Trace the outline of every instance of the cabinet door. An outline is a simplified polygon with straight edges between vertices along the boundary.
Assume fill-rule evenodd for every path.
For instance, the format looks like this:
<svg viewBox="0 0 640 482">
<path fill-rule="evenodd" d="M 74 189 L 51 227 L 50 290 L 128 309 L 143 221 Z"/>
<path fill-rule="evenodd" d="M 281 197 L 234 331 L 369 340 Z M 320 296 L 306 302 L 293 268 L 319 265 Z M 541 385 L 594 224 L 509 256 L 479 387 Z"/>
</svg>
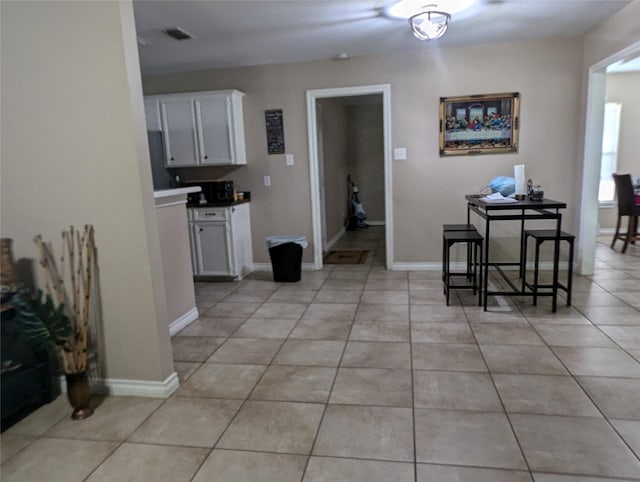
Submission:
<svg viewBox="0 0 640 482">
<path fill-rule="evenodd" d="M 147 127 L 147 131 L 161 131 L 161 126 L 159 118 L 158 104 L 158 100 L 145 100 L 144 104 L 145 110 L 145 115 Z"/>
<path fill-rule="evenodd" d="M 188 225 L 189 238 L 189 242 L 191 257 L 190 255 L 191 260 L 192 270 L 194 275 L 199 275 L 199 269 L 197 261 L 197 251 L 195 231 L 196 231 L 196 227 L 193 222 L 189 222 Z"/>
<path fill-rule="evenodd" d="M 198 122 L 201 151 L 200 163 L 212 165 L 219 164 L 233 164 L 235 160 L 232 125 L 231 99 L 229 95 L 217 95 L 213 96 L 203 96 L 195 99 L 196 114 Z"/>
<path fill-rule="evenodd" d="M 197 271 L 199 275 L 218 275 L 235 276 L 231 263 L 231 245 L 229 224 L 224 223 L 201 222 L 203 223 L 194 223 L 194 233 L 196 252 Z"/>
<path fill-rule="evenodd" d="M 167 166 L 175 167 L 185 165 L 195 165 L 198 163 L 199 153 L 197 143 L 197 133 L 195 123 L 194 106 L 192 98 L 181 98 L 177 99 L 169 99 L 161 100 L 160 104 L 162 123 L 162 127 L 165 137 L 165 148 L 166 152 Z"/>
</svg>

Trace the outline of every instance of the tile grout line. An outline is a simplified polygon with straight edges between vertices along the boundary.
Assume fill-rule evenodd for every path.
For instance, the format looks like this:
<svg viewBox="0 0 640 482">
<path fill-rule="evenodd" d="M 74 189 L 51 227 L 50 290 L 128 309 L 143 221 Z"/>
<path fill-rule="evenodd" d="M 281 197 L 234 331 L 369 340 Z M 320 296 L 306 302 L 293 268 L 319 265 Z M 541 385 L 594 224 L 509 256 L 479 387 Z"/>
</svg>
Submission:
<svg viewBox="0 0 640 482">
<path fill-rule="evenodd" d="M 303 480 L 306 475 L 310 461 L 313 454 L 327 410 L 328 410 L 331 398 L 339 373 L 343 358 L 347 348 L 349 339 L 357 314 L 359 303 L 353 315 L 349 332 L 345 341 L 340 358 L 336 366 L 336 370 L 331 384 L 319 423 L 317 427 L 313 441 L 311 445 L 305 466 L 302 475 L 301 480 Z M 370 268 L 368 272 L 370 272 Z"/>
<path fill-rule="evenodd" d="M 487 362 L 485 356 L 480 347 L 480 343 L 479 343 L 472 325 L 467 315 L 465 307 L 463 305 L 463 310 L 473 336 L 476 342 L 476 345 L 484 364 L 487 369 L 487 373 L 491 381 L 491 383 L 497 395 L 512 433 L 529 474 L 532 480 L 534 480 L 533 472 L 530 465 L 519 438 L 514 427 L 509 413 L 506 408 L 503 398 L 495 382 L 495 380 Z"/>
<path fill-rule="evenodd" d="M 587 398 L 614 432 L 635 457 L 638 460 L 640 460 L 640 456 L 635 452 L 623 436 L 619 432 L 604 412 L 579 381 L 579 376 L 572 373 L 564 362 L 556 353 L 552 346 L 543 338 L 524 312 L 519 308 L 530 326 L 542 340 L 546 348 L 550 350 L 569 375 Z M 588 317 L 577 309 L 591 324 L 594 325 Z M 547 414 L 540 414 L 543 416 L 557 416 L 559 415 Z M 618 378 L 616 377 L 600 377 L 603 378 Z"/>
<path fill-rule="evenodd" d="M 413 431 L 413 459 L 414 481 L 418 482 L 418 459 L 417 454 L 416 417 L 415 394 L 415 379 L 413 353 L 413 325 L 411 313 L 411 304 L 409 299 L 408 307 L 409 327 L 409 348 L 410 364 L 411 386 L 411 407 Z M 407 292 L 410 296 L 410 280 L 408 280 L 408 287 Z"/>
</svg>

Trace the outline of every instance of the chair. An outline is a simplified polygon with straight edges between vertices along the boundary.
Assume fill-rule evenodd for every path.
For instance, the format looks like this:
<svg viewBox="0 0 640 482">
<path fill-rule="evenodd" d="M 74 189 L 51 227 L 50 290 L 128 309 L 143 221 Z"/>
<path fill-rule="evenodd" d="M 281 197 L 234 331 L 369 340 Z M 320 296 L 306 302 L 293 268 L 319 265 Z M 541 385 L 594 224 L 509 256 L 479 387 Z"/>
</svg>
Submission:
<svg viewBox="0 0 640 482">
<path fill-rule="evenodd" d="M 524 285 L 533 291 L 533 306 L 537 305 L 537 300 L 540 288 L 553 288 L 553 284 L 539 284 L 539 259 L 540 245 L 546 241 L 555 241 L 556 237 L 556 231 L 552 229 L 546 230 L 540 229 L 538 230 L 525 230 L 524 235 L 523 258 L 521 266 L 524 292 Z M 560 241 L 566 241 L 569 245 L 568 274 L 567 285 L 557 282 L 557 288 L 564 290 L 567 294 L 567 306 L 571 306 L 573 267 L 575 236 L 562 231 L 559 237 Z M 526 282 L 526 264 L 527 242 L 529 237 L 535 240 L 535 249 L 534 276 L 533 283 Z"/>
<path fill-rule="evenodd" d="M 456 231 L 466 231 L 473 232 L 477 231 L 476 227 L 472 224 L 443 224 L 443 232 Z M 467 248 L 467 272 L 471 273 L 471 243 L 468 243 Z M 442 273 L 442 278 L 444 282 L 445 276 L 445 261 L 446 257 L 445 248 L 445 243 L 443 243 L 443 251 L 442 260 L 443 264 Z"/>
<path fill-rule="evenodd" d="M 612 250 L 617 239 L 625 242 L 621 252 L 625 253 L 630 242 L 634 244 L 638 240 L 640 240 L 640 233 L 638 233 L 638 218 L 640 215 L 640 206 L 636 205 L 631 174 L 612 174 L 615 182 L 618 209 L 618 213 L 616 229 L 611 245 Z M 628 216 L 629 220 L 627 225 L 627 229 L 625 233 L 621 232 L 621 222 L 623 216 Z"/>
<path fill-rule="evenodd" d="M 475 230 L 471 231 L 443 231 L 443 270 L 444 292 L 446 296 L 446 304 L 449 305 L 450 293 L 450 289 L 472 289 L 474 294 L 478 291 L 479 295 L 478 305 L 481 306 L 481 283 L 477 281 L 482 279 L 482 258 L 483 242 L 484 238 Z M 473 244 L 472 254 L 467 260 L 467 269 L 463 272 L 458 272 L 452 273 L 450 270 L 450 248 L 457 243 L 466 243 L 470 251 Z M 452 277 L 465 276 L 471 283 L 464 285 L 452 284 Z M 478 274 L 478 265 L 480 269 Z"/>
</svg>

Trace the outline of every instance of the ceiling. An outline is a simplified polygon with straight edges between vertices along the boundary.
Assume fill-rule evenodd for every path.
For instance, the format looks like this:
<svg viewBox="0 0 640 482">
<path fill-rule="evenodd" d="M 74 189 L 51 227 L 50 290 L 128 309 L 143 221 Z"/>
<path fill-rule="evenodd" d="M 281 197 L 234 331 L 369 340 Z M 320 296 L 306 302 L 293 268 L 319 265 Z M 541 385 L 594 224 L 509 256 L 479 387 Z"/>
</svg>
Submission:
<svg viewBox="0 0 640 482">
<path fill-rule="evenodd" d="M 630 0 L 477 0 L 475 7 L 453 16 L 449 29 L 442 38 L 428 42 L 414 38 L 406 20 L 389 18 L 384 11 L 394 0 L 353 0 L 331 1 L 318 0 L 252 1 L 134 0 L 137 34 L 149 44 L 139 45 L 142 73 L 146 75 L 195 70 L 329 59 L 342 52 L 352 56 L 383 54 L 401 51 L 551 37 L 569 37 L 582 35 L 627 5 Z M 162 30 L 176 25 L 193 35 L 194 39 L 177 41 L 165 35 Z M 430 0 L 425 3 L 438 3 L 438 9 L 446 10 L 446 0 Z"/>
</svg>

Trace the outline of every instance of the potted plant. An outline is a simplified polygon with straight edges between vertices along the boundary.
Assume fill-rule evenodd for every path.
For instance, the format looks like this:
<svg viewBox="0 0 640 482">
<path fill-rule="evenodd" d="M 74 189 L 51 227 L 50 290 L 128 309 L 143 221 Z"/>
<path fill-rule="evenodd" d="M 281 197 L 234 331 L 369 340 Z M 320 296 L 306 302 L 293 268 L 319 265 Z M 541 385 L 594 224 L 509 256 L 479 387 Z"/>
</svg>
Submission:
<svg viewBox="0 0 640 482">
<path fill-rule="evenodd" d="M 60 270 L 56 262 L 51 245 L 43 242 L 40 235 L 34 239 L 39 251 L 39 263 L 42 269 L 42 281 L 45 286 L 46 292 L 39 290 L 34 295 L 30 290 L 24 289 L 18 291 L 11 302 L 16 312 L 17 328 L 24 338 L 35 346 L 51 345 L 59 355 L 66 379 L 68 400 L 74 409 L 72 419 L 84 419 L 91 415 L 89 386 L 87 374 L 87 347 L 91 286 L 95 246 L 92 226 L 85 226 L 82 235 L 72 227 L 62 233 L 62 253 L 60 257 Z"/>
</svg>

